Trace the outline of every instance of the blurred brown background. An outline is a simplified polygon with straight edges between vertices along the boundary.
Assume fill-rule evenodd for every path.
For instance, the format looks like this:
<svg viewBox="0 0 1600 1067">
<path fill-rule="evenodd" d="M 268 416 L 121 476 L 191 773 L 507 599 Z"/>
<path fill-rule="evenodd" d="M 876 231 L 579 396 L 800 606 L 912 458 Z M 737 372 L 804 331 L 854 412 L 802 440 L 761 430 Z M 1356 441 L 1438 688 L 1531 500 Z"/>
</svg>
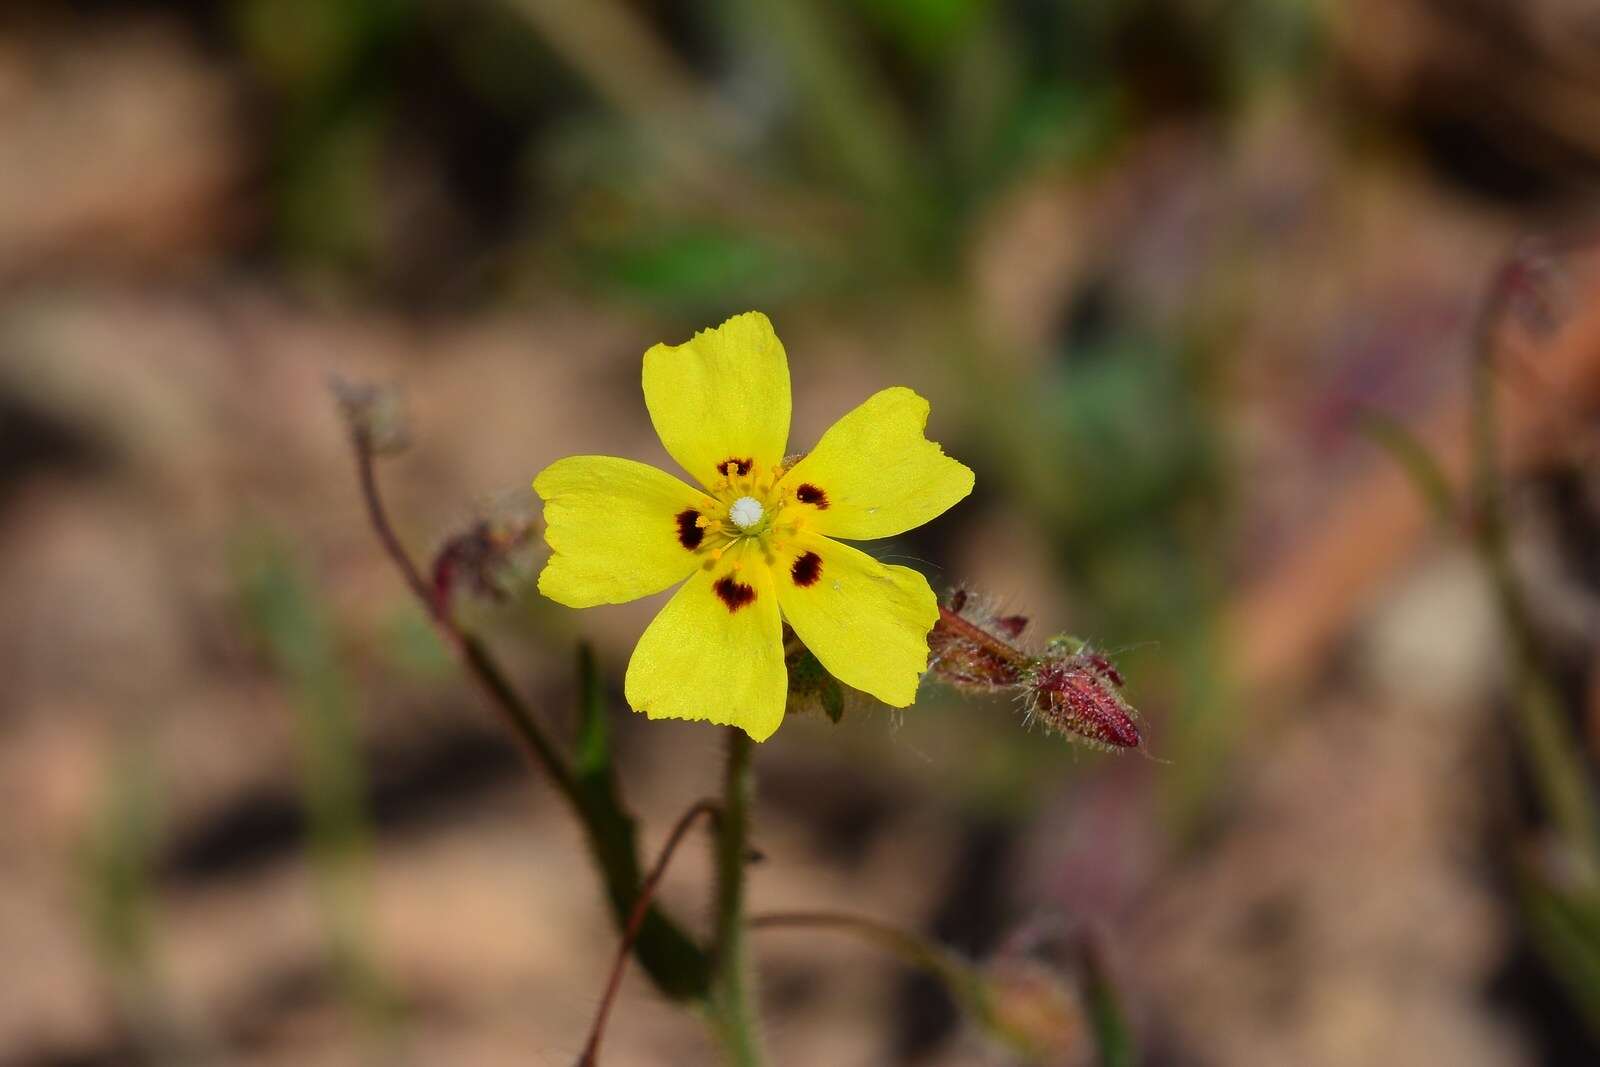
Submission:
<svg viewBox="0 0 1600 1067">
<path fill-rule="evenodd" d="M 797 717 L 760 750 L 753 908 L 848 908 L 927 933 L 1001 973 L 1088 929 L 1103 943 L 1145 1064 L 1578 1064 L 1600 1062 L 1600 899 L 1587 826 L 1600 726 L 1600 485 L 1593 460 L 1600 385 L 1600 295 L 1585 217 L 1600 174 L 1600 10 L 1582 0 L 585 0 L 12 0 L 0 21 L 0 1064 L 570 1064 L 581 1046 L 616 941 L 577 832 L 435 639 L 366 525 L 328 374 L 393 383 L 409 408 L 412 447 L 380 470 L 403 538 L 422 557 L 477 519 L 534 520 L 531 476 L 556 457 L 594 451 L 665 463 L 637 388 L 641 352 L 754 306 L 771 314 L 792 358 L 796 448 L 875 388 L 907 383 L 933 400 L 931 435 L 978 472 L 972 499 L 881 551 L 1032 618 L 1035 640 L 1068 630 L 1115 654 L 1155 758 L 1105 756 L 1024 727 L 1014 707 L 929 688 L 913 709 Z M 846 937 L 754 934 L 774 1062 L 797 1065 L 1011 1063 L 926 980 Z M 571 722 L 576 641 L 592 639 L 614 684 L 655 602 L 578 613 L 523 596 L 460 604 L 557 732 Z M 636 722 L 616 698 L 624 786 L 652 853 L 681 809 L 715 787 L 719 737 L 703 725 Z M 608 1064 L 699 1064 L 713 1056 L 699 1025 L 630 973 L 606 1045 Z M 1503 493 L 1468 492 L 1474 369 L 1498 405 Z M 664 898 L 698 918 L 709 874 L 698 840 L 677 858 Z M 1093 1062 L 1073 1007 L 1041 1062 Z M 1473 336 L 1490 293 L 1500 299 L 1493 361 Z M 1049 973 L 1073 1006 L 1082 976 L 1059 961 Z M 1449 483 L 1430 513 L 1427 454 Z"/>
</svg>

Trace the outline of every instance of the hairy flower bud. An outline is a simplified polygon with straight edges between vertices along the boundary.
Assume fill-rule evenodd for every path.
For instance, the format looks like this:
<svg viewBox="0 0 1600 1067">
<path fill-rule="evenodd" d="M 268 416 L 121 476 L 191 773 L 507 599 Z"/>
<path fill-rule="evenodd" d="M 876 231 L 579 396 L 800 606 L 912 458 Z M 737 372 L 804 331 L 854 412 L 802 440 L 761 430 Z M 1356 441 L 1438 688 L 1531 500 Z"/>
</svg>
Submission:
<svg viewBox="0 0 1600 1067">
<path fill-rule="evenodd" d="M 365 382 L 353 382 L 333 374 L 329 379 L 329 386 L 335 397 L 349 433 L 358 446 L 375 455 L 393 454 L 404 450 L 409 445 L 409 430 L 402 402 L 396 389 Z"/>
<path fill-rule="evenodd" d="M 506 577 L 514 565 L 513 555 L 530 541 L 532 526 L 529 521 L 494 521 L 483 519 L 446 541 L 435 556 L 431 571 L 432 595 L 437 609 L 447 611 L 453 597 L 458 589 L 499 602 L 507 599 Z"/>
<path fill-rule="evenodd" d="M 1043 656 L 1031 654 L 1016 643 L 1028 624 L 1026 616 L 995 613 L 966 590 L 957 590 L 940 610 L 940 616 L 928 636 L 931 677 L 968 692 L 1018 692 L 1029 723 L 1038 722 L 1059 733 L 1094 746 L 1110 749 L 1138 748 L 1143 740 L 1134 722 L 1136 713 L 1122 696 L 1123 677 L 1109 659 L 1078 639 L 1062 635 L 1051 640 Z"/>
<path fill-rule="evenodd" d="M 1137 748 L 1143 740 L 1134 722 L 1134 711 L 1121 694 L 1122 677 L 1103 655 L 1086 650 L 1045 658 L 1034 671 L 1025 688 L 1024 699 L 1030 721 L 1036 720 L 1057 731 L 1070 734 L 1094 744 L 1118 748 Z"/>
<path fill-rule="evenodd" d="M 1089 1034 L 1081 994 L 1067 975 L 1041 960 L 1010 955 L 990 962 L 982 971 L 989 1011 L 981 1020 L 992 1035 L 1026 1056 L 1030 1062 L 1073 1062 L 1085 1052 Z"/>
</svg>

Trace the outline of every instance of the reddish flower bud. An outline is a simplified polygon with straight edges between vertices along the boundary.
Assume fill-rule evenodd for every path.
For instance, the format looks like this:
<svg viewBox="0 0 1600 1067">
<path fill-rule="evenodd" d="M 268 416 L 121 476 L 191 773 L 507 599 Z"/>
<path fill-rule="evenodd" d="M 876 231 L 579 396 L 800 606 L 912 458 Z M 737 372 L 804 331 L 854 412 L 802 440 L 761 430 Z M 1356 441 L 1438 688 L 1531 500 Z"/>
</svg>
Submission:
<svg viewBox="0 0 1600 1067">
<path fill-rule="evenodd" d="M 1015 643 L 1029 622 L 1025 615 L 995 615 L 966 590 L 957 590 L 939 611 L 939 617 L 928 636 L 931 677 L 966 691 L 1019 691 L 1029 722 L 1039 720 L 1055 731 L 1092 745 L 1109 749 L 1138 748 L 1143 740 L 1134 722 L 1136 714 L 1120 693 L 1124 678 L 1107 657 L 1090 649 L 1084 641 L 1063 634 L 1051 640 L 1042 656 L 1027 652 Z"/>
<path fill-rule="evenodd" d="M 1028 680 L 1025 697 L 1029 718 L 1041 720 L 1050 728 L 1082 738 L 1093 743 L 1116 748 L 1135 748 L 1141 744 L 1142 738 L 1134 722 L 1134 713 L 1119 691 L 1121 676 L 1103 656 L 1088 651 L 1043 661 Z"/>
<path fill-rule="evenodd" d="M 329 386 L 335 397 L 348 432 L 359 447 L 376 455 L 393 454 L 404 450 L 409 442 L 409 431 L 401 398 L 395 389 L 364 382 L 352 382 L 333 374 L 329 379 Z"/>
<path fill-rule="evenodd" d="M 940 617 L 928 637 L 931 656 L 929 669 L 935 678 L 962 689 L 990 691 L 1012 688 L 1021 685 L 1032 665 L 1032 658 L 1009 643 L 1027 623 L 1023 616 L 1010 616 L 1000 621 L 978 608 L 974 599 L 964 590 L 957 590 L 951 598 L 949 607 L 940 607 Z"/>
<path fill-rule="evenodd" d="M 1029 621 L 1026 616 L 1016 614 L 996 617 L 992 620 L 995 627 L 998 631 L 1008 637 L 1015 639 L 1021 636 Z"/>
<path fill-rule="evenodd" d="M 512 567 L 512 554 L 528 542 L 532 527 L 527 521 L 497 522 L 479 520 L 468 529 L 447 540 L 435 556 L 431 573 L 434 604 L 441 612 L 448 611 L 452 597 L 459 588 L 498 602 L 507 599 L 506 572 Z"/>
</svg>

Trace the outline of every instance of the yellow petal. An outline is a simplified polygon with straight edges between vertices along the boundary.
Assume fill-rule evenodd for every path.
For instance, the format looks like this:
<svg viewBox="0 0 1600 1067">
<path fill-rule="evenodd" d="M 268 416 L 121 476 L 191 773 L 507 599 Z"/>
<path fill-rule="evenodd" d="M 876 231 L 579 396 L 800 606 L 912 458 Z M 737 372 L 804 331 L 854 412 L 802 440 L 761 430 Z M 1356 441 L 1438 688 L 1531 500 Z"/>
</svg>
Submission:
<svg viewBox="0 0 1600 1067">
<path fill-rule="evenodd" d="M 690 474 L 708 488 L 722 478 L 719 468 L 732 462 L 736 469 L 766 471 L 783 460 L 788 434 L 791 410 L 789 373 L 784 349 L 765 314 L 750 312 L 731 318 L 715 329 L 702 331 L 681 346 L 655 345 L 644 355 L 643 390 L 653 424 L 668 452 Z"/>
<path fill-rule="evenodd" d="M 758 551 L 738 545 L 713 567 L 699 569 L 676 593 L 648 627 L 636 647 L 626 672 L 625 693 L 629 705 L 653 718 L 693 719 L 740 727 L 756 741 L 763 741 L 777 729 L 784 715 L 787 683 L 779 608 L 774 592 L 772 572 Z"/>
<path fill-rule="evenodd" d="M 805 458 L 786 474 L 781 483 L 798 503 L 808 528 L 830 536 L 852 539 L 872 539 L 892 536 L 930 521 L 967 495 L 974 485 L 973 472 L 923 436 L 930 408 L 927 401 L 909 389 L 898 387 L 881 391 L 838 420 Z"/>
<path fill-rule="evenodd" d="M 539 577 L 540 593 L 571 608 L 625 602 L 663 590 L 686 577 L 703 557 L 680 539 L 681 515 L 700 508 L 705 495 L 670 475 L 642 463 L 613 457 L 581 456 L 559 460 L 537 475 L 532 487 L 544 501 L 545 539 L 553 551 Z"/>
<path fill-rule="evenodd" d="M 834 677 L 897 708 L 912 704 L 929 655 L 926 637 L 939 616 L 936 599 L 924 576 L 909 568 L 883 564 L 857 549 L 804 530 L 781 548 L 773 577 L 785 620 L 820 662 Z"/>
</svg>

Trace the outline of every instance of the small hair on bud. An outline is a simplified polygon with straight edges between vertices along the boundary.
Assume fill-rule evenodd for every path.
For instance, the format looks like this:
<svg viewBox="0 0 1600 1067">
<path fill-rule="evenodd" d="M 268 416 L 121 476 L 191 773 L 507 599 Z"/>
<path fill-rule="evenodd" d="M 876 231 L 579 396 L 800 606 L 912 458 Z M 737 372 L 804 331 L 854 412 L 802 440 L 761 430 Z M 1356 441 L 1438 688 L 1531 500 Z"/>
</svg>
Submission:
<svg viewBox="0 0 1600 1067">
<path fill-rule="evenodd" d="M 1108 657 L 1090 648 L 1086 641 L 1064 634 L 1051 638 L 1042 654 L 1035 654 L 1017 644 L 1029 621 L 1023 614 L 1000 614 L 966 588 L 957 588 L 939 609 L 939 616 L 928 636 L 930 677 L 967 692 L 1015 692 L 1024 707 L 1027 724 L 1041 722 L 1050 730 L 1075 741 L 1108 750 L 1139 748 L 1144 741 L 1134 721 L 1136 713 L 1121 694 L 1124 678 Z"/>
<path fill-rule="evenodd" d="M 1136 713 L 1121 694 L 1122 677 L 1105 656 L 1087 650 L 1046 659 L 1034 671 L 1025 688 L 1023 698 L 1029 721 L 1040 721 L 1050 729 L 1090 743 L 1114 749 L 1138 748 L 1142 743 L 1142 737 L 1134 721 Z"/>
<path fill-rule="evenodd" d="M 958 589 L 951 596 L 949 606 L 941 606 L 940 615 L 928 637 L 931 655 L 929 669 L 934 678 L 961 689 L 981 691 L 996 691 L 1014 688 L 1022 683 L 1032 666 L 1032 657 L 1009 642 L 1015 635 L 993 626 L 993 617 L 977 609 L 976 600 L 965 590 Z"/>
</svg>

